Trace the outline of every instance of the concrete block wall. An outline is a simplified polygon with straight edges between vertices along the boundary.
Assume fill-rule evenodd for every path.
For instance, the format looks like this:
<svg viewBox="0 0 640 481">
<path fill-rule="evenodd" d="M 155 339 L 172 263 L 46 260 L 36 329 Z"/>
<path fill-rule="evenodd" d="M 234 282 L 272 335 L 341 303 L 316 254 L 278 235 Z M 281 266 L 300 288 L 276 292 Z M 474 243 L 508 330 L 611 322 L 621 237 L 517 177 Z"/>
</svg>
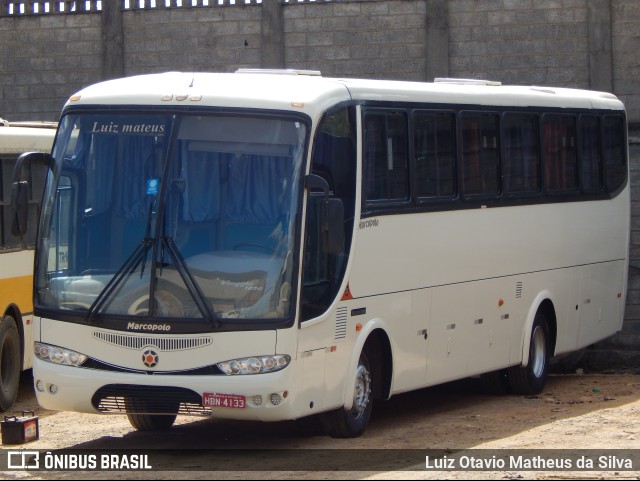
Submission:
<svg viewBox="0 0 640 481">
<path fill-rule="evenodd" d="M 450 62 L 452 76 L 494 79 L 510 84 L 557 85 L 571 85 L 578 88 L 589 88 L 589 30 L 587 0 L 552 0 L 548 1 L 520 0 L 478 1 L 472 0 L 450 0 L 448 3 Z"/>
<path fill-rule="evenodd" d="M 612 65 L 613 91 L 625 104 L 636 137 L 640 139 L 640 1 L 616 0 L 611 0 L 612 24 L 612 49 L 614 53 Z"/>
<path fill-rule="evenodd" d="M 0 116 L 12 120 L 56 120 L 66 99 L 76 90 L 102 79 L 101 36 L 101 18 L 99 14 L 65 15 L 49 15 L 0 18 L 0 105 Z"/>
<path fill-rule="evenodd" d="M 262 44 L 261 29 L 262 7 L 258 5 L 240 6 L 203 9 L 171 9 L 127 12 L 123 16 L 124 40 L 124 68 L 127 75 L 131 75 L 172 70 L 191 71 L 232 71 L 244 67 L 261 67 Z"/>
<path fill-rule="evenodd" d="M 426 56 L 426 31 L 425 24 L 427 3 L 422 1 L 370 1 L 312 4 L 292 4 L 284 8 L 284 32 L 285 66 L 290 67 L 320 70 L 326 76 L 349 77 L 384 78 L 421 81 L 425 80 Z"/>
</svg>

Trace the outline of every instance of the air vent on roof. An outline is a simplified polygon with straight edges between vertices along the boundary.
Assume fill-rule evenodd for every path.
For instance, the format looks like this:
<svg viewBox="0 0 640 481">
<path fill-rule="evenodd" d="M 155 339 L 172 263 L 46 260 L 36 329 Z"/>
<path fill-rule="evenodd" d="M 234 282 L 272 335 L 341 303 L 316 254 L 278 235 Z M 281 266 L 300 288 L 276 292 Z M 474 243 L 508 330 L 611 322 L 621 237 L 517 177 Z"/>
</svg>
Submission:
<svg viewBox="0 0 640 481">
<path fill-rule="evenodd" d="M 498 81 L 493 81 L 477 79 L 472 79 L 450 78 L 435 78 L 433 83 L 447 83 L 461 85 L 475 85 L 496 86 L 500 86 L 503 84 Z"/>
<path fill-rule="evenodd" d="M 316 70 L 308 70 L 286 69 L 257 69 L 241 68 L 236 70 L 236 73 L 250 73 L 265 74 L 288 75 L 295 75 L 318 76 L 322 76 L 321 72 Z"/>
</svg>

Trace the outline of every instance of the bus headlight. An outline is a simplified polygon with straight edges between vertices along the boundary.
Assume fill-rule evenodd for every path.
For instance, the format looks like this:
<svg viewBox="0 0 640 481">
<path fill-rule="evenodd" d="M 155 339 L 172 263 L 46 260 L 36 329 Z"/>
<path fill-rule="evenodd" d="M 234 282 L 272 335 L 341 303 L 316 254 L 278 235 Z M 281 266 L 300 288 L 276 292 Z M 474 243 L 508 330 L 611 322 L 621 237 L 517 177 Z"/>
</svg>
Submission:
<svg viewBox="0 0 640 481">
<path fill-rule="evenodd" d="M 226 375 L 246 375 L 270 373 L 279 371 L 287 367 L 291 361 L 291 357 L 287 355 L 275 355 L 271 356 L 259 356 L 233 360 L 222 362 L 217 364 L 218 368 Z"/>
<path fill-rule="evenodd" d="M 34 350 L 36 357 L 42 360 L 56 364 L 62 365 L 75 366 L 77 367 L 82 365 L 87 360 L 87 356 L 73 351 L 56 346 L 49 345 L 41 343 L 34 343 Z"/>
</svg>

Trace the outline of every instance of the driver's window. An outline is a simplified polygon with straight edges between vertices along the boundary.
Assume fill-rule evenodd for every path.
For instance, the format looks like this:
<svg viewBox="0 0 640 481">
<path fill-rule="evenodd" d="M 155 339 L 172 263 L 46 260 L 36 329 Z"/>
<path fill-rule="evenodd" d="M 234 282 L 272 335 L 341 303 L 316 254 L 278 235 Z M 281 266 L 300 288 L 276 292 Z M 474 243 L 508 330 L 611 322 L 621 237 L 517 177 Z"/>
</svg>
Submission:
<svg viewBox="0 0 640 481">
<path fill-rule="evenodd" d="M 314 143 L 311 173 L 319 176 L 326 180 L 329 186 L 331 197 L 342 200 L 345 214 L 345 248 L 341 254 L 328 254 L 323 250 L 322 233 L 320 226 L 320 217 L 324 194 L 308 192 L 306 231 L 304 247 L 304 267 L 302 309 L 302 320 L 308 320 L 318 316 L 326 311 L 337 295 L 343 279 L 352 238 L 355 203 L 356 149 L 355 108 L 345 107 L 326 114 L 318 128 Z"/>
<path fill-rule="evenodd" d="M 62 176 L 57 187 L 57 194 L 52 217 L 49 240 L 48 272 L 53 272 L 65 270 L 69 268 L 69 257 L 68 259 L 71 226 L 70 213 L 74 211 L 70 208 L 73 200 L 73 194 L 71 178 L 66 176 Z"/>
</svg>

